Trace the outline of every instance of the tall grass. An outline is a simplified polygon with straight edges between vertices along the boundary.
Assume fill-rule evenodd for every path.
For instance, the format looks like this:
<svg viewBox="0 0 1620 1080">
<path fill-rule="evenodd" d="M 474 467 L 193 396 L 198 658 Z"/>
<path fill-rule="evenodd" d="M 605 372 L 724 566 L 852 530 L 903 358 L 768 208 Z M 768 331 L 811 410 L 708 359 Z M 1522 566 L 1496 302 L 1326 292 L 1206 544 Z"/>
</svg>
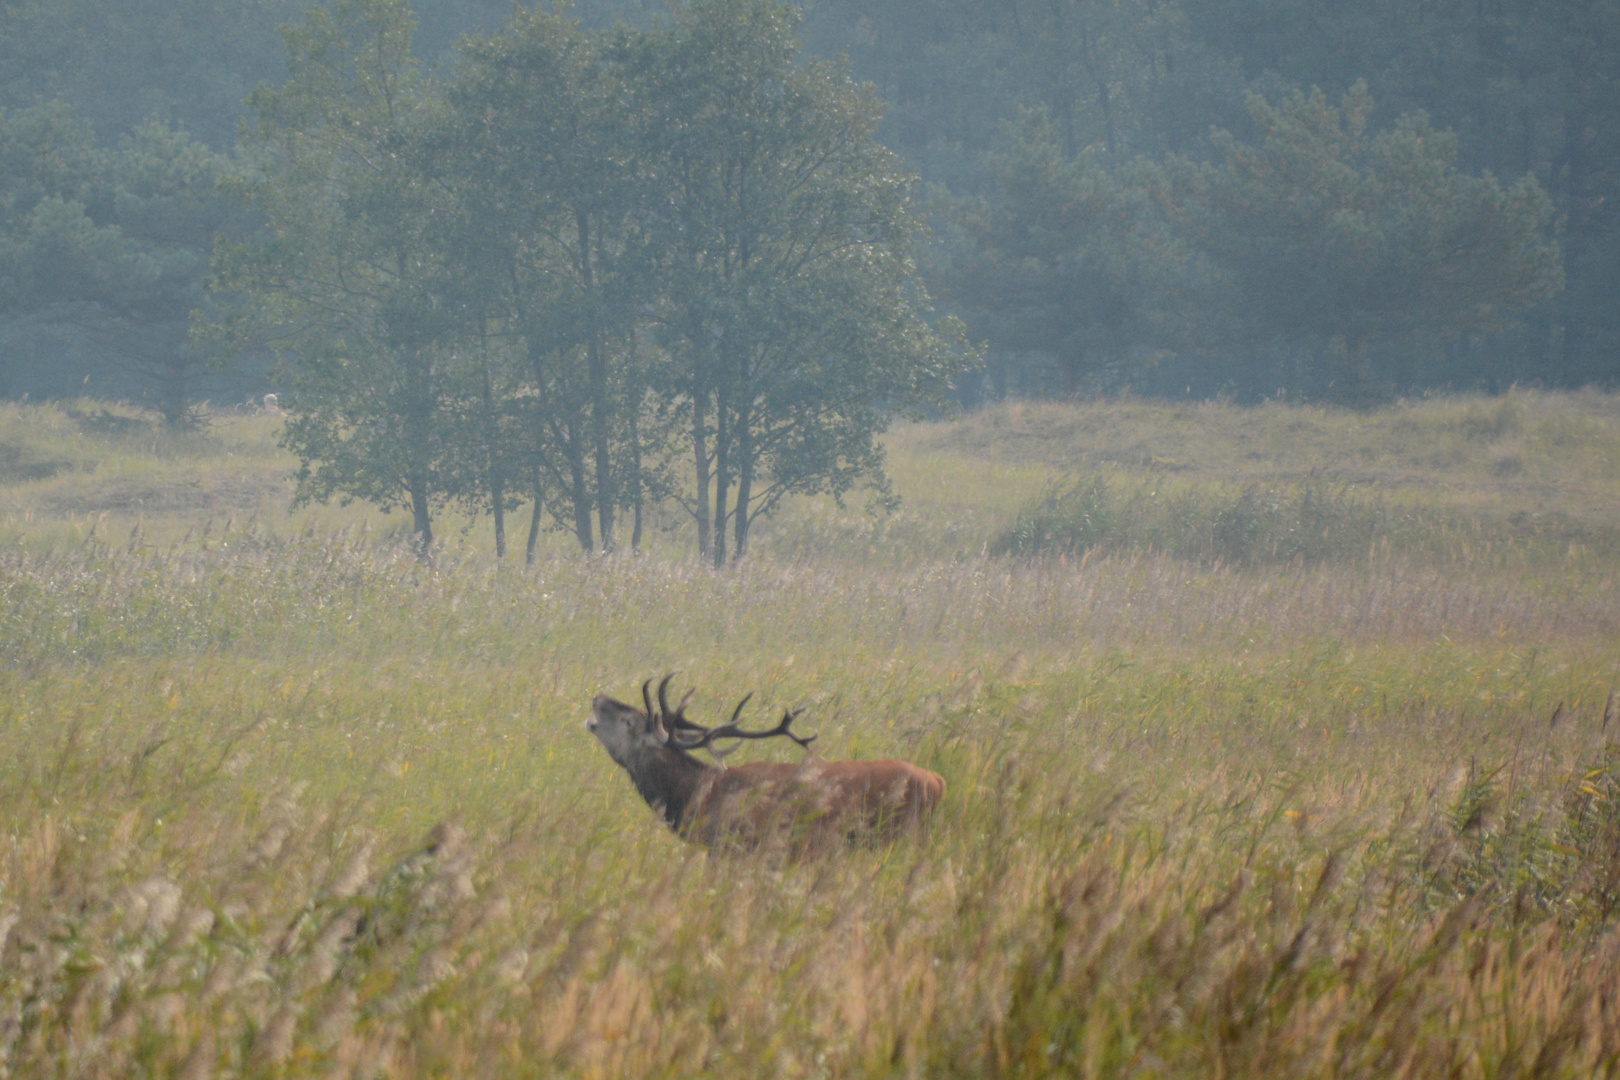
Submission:
<svg viewBox="0 0 1620 1080">
<path fill-rule="evenodd" d="M 1583 526 L 1556 515 L 1535 520 L 1524 514 L 1497 520 L 1421 503 L 1399 504 L 1380 496 L 1360 493 L 1347 484 L 1329 485 L 1308 481 L 1285 485 L 1250 484 L 1238 490 L 1155 479 L 1127 483 L 1096 474 L 1052 485 L 987 546 L 990 554 L 1083 556 L 1094 551 L 1159 551 L 1187 561 L 1252 567 L 1289 562 L 1364 561 L 1395 550 L 1441 566 L 1471 562 L 1476 551 L 1516 552 L 1526 558 L 1562 554 L 1577 546 L 1596 547 L 1606 560 L 1620 555 L 1620 529 Z"/>
<path fill-rule="evenodd" d="M 1385 506 L 1389 531 L 1342 551 L 1233 557 L 1168 543 L 1131 517 L 1145 473 L 1106 472 L 1117 537 L 1081 552 L 1009 558 L 979 554 L 1061 470 L 915 450 L 962 434 L 944 427 L 901 432 L 894 453 L 909 517 L 889 521 L 813 502 L 792 508 L 749 564 L 719 575 L 671 553 L 589 560 L 551 553 L 532 569 L 498 564 L 470 539 L 426 567 L 366 520 L 322 519 L 297 530 L 160 517 L 67 542 L 6 544 L 0 562 L 0 1076 L 1458 1076 L 1620 1074 L 1620 622 L 1614 560 L 1603 546 L 1516 535 L 1502 508 L 1329 487 L 1338 515 Z M 768 706 L 801 705 L 827 756 L 902 756 L 942 772 L 950 788 L 928 838 L 810 858 L 712 856 L 669 835 L 580 725 L 593 692 L 631 696 L 641 679 L 676 669 L 700 688 L 693 714 L 717 713 L 750 689 Z M 1254 482 L 1296 514 L 1290 481 L 1175 476 L 1190 506 L 1228 507 Z M 40 510 L 43 488 L 114 467 L 14 482 L 7 497 Z M 158 488 L 201 467 L 194 448 L 147 465 Z M 1545 423 L 1532 401 L 1520 432 Z"/>
</svg>

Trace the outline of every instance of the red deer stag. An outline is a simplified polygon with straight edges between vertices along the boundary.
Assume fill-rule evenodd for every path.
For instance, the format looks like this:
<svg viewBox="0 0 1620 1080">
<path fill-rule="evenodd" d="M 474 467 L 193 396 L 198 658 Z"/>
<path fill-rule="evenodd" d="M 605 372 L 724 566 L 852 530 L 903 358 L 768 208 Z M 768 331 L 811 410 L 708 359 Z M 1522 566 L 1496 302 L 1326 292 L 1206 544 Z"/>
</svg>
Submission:
<svg viewBox="0 0 1620 1080">
<path fill-rule="evenodd" d="M 752 847 L 773 836 L 800 850 L 825 846 L 831 841 L 888 840 L 903 830 L 920 827 L 944 794 L 944 778 L 919 766 L 893 759 L 827 762 L 810 757 L 799 763 L 752 762 L 732 767 L 698 760 L 691 752 L 703 748 L 719 759 L 735 750 L 743 740 L 786 737 L 806 749 L 816 736 L 799 737 L 789 729 L 797 714 L 787 711 L 774 729 L 745 731 L 736 722 L 752 695 L 744 696 L 727 724 L 707 728 L 684 716 L 690 691 L 672 712 L 665 694 L 672 675 L 658 685 L 656 710 L 650 693 L 651 679 L 642 686 L 643 710 L 602 694 L 595 697 L 586 727 L 600 740 L 615 762 L 628 772 L 639 793 L 675 832 L 700 844 Z M 738 740 L 724 750 L 714 749 L 718 740 Z"/>
</svg>

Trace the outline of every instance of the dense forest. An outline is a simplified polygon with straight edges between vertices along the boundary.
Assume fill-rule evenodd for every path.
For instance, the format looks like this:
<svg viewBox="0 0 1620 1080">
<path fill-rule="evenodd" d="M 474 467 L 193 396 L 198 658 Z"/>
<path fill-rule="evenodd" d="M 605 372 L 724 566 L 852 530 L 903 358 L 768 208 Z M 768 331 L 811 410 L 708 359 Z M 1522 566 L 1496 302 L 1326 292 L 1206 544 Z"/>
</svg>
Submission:
<svg viewBox="0 0 1620 1080">
<path fill-rule="evenodd" d="M 810 0 L 795 31 L 804 51 L 874 86 L 883 106 L 876 137 L 910 169 L 934 236 L 918 253 L 935 312 L 960 316 L 984 358 L 952 391 L 963 405 L 994 395 L 1112 392 L 1354 399 L 1440 388 L 1614 384 L 1620 367 L 1620 4 L 1609 0 L 1447 0 L 1346 5 L 1302 0 Z M 221 182 L 257 166 L 240 138 L 253 90 L 288 79 L 287 27 L 302 20 L 309 0 L 10 0 L 0 14 L 0 395 L 57 395 L 88 390 L 146 399 L 174 415 L 201 396 L 237 398 L 268 386 L 266 358 L 240 350 L 228 361 L 189 324 L 235 301 L 209 284 L 213 249 L 263 228 L 263 215 Z M 412 48 L 427 81 L 447 85 L 464 61 L 463 35 L 495 32 L 513 13 L 502 0 L 421 0 Z M 652 0 L 585 0 L 567 13 L 586 28 L 663 26 L 672 16 Z"/>
</svg>

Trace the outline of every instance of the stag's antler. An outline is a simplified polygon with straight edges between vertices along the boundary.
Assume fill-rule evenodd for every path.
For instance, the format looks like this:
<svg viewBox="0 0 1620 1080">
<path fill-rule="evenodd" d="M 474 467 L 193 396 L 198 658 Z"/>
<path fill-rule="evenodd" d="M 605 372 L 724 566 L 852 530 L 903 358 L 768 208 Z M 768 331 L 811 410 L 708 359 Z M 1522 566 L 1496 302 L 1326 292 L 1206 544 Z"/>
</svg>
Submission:
<svg viewBox="0 0 1620 1080">
<path fill-rule="evenodd" d="M 718 739 L 748 740 L 785 736 L 806 750 L 817 735 L 802 737 L 791 732 L 790 726 L 800 713 L 793 711 L 785 711 L 782 720 L 772 729 L 761 731 L 747 731 L 738 726 L 738 720 L 743 709 L 752 696 L 751 692 L 739 702 L 729 723 L 712 728 L 704 727 L 681 717 L 680 729 L 699 733 L 695 740 L 681 742 L 671 729 L 670 745 L 686 751 L 707 748 L 714 757 L 722 758 L 736 750 L 741 742 L 723 750 L 714 749 L 713 744 Z"/>
<path fill-rule="evenodd" d="M 685 717 L 684 710 L 693 693 L 690 689 L 682 698 L 679 705 L 672 714 L 667 701 L 667 685 L 675 677 L 675 673 L 669 673 L 659 684 L 657 695 L 659 706 L 658 716 L 667 733 L 673 736 L 677 730 L 706 730 Z M 654 715 L 650 701 L 646 701 L 649 716 Z M 644 684 L 644 700 L 646 700 L 646 688 Z"/>
<path fill-rule="evenodd" d="M 746 731 L 737 726 L 741 712 L 753 695 L 749 693 L 737 704 L 729 723 L 712 728 L 696 723 L 685 716 L 685 709 L 693 694 L 690 689 L 681 699 L 677 707 L 672 710 L 667 699 L 667 687 L 675 676 L 673 672 L 660 680 L 656 695 L 658 708 L 654 711 L 649 679 L 643 686 L 643 697 L 648 717 L 655 717 L 664 729 L 670 746 L 683 750 L 708 749 L 715 758 L 723 758 L 736 750 L 743 740 L 785 736 L 806 749 L 816 736 L 801 737 L 789 731 L 791 723 L 800 715 L 797 711 L 784 712 L 783 718 L 776 727 L 767 731 Z M 713 749 L 713 743 L 720 738 L 740 740 L 734 745 L 724 750 Z M 681 733 L 692 733 L 696 737 L 683 741 Z"/>
</svg>

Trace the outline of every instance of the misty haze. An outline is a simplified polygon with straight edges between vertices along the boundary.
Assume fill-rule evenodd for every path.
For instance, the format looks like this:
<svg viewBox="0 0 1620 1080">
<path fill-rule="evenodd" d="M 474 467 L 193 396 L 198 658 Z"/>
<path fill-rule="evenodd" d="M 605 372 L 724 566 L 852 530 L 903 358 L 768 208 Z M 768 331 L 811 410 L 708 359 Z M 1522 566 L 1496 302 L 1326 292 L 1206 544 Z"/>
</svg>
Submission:
<svg viewBox="0 0 1620 1080">
<path fill-rule="evenodd" d="M 1419 1077 L 1620 1077 L 1620 0 L 1330 4 L 1300 0 L 584 0 L 556 8 L 480 0 L 6 0 L 0 28 L 0 1077 Z"/>
</svg>

